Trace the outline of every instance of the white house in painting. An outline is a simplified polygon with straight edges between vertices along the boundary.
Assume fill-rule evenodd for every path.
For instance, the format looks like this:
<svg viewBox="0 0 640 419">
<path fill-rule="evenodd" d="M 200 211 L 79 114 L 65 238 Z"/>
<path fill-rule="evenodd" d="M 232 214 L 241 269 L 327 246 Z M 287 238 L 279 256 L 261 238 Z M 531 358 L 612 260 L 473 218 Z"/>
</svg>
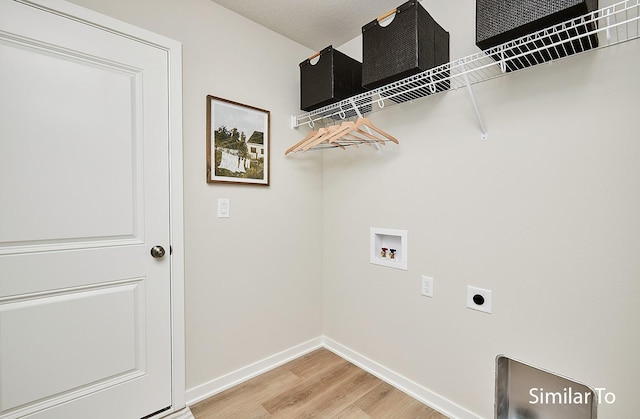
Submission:
<svg viewBox="0 0 640 419">
<path fill-rule="evenodd" d="M 249 155 L 252 159 L 257 159 L 264 158 L 264 136 L 262 132 L 254 131 L 253 133 L 247 142 L 247 147 Z"/>
</svg>

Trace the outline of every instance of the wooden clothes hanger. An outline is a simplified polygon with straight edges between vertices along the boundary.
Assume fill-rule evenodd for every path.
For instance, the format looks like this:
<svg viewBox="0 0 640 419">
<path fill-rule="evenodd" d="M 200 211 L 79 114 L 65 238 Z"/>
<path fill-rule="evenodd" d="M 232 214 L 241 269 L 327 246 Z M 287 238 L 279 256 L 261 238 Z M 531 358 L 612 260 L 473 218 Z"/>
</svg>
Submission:
<svg viewBox="0 0 640 419">
<path fill-rule="evenodd" d="M 359 139 L 363 143 L 367 143 L 369 146 L 372 142 L 379 143 L 385 146 L 385 140 L 359 128 L 355 128 L 355 123 L 354 125 L 354 129 L 347 134 L 344 135 L 349 138 L 355 138 Z"/>
<path fill-rule="evenodd" d="M 334 125 L 326 128 L 323 128 L 319 130 L 317 135 L 308 140 L 306 144 L 299 148 L 300 149 L 305 152 L 311 148 L 322 143 L 326 141 L 327 137 L 331 137 L 332 133 L 340 127 L 338 125 Z"/>
<path fill-rule="evenodd" d="M 345 121 L 329 136 L 324 140 L 328 142 L 332 143 L 344 136 L 344 135 L 352 130 L 354 125 L 354 122 L 350 121 Z"/>
<path fill-rule="evenodd" d="M 397 139 L 372 123 L 371 120 L 365 117 L 359 117 L 355 122 L 351 121 L 345 121 L 338 125 L 334 125 L 314 131 L 309 132 L 304 138 L 286 151 L 285 155 L 294 152 L 302 151 L 305 152 L 312 148 L 325 143 L 333 147 L 339 147 L 344 149 L 347 146 L 362 144 L 370 145 L 375 142 L 384 145 L 387 140 L 399 144 Z M 374 135 L 374 132 L 382 136 L 384 138 Z"/>
<path fill-rule="evenodd" d="M 359 127 L 363 125 L 375 131 L 384 137 L 385 137 L 390 141 L 394 142 L 395 144 L 399 144 L 399 141 L 397 139 L 381 129 L 371 122 L 369 118 L 363 117 L 359 117 L 355 124 L 355 128 L 359 130 Z"/>
<path fill-rule="evenodd" d="M 384 131 L 371 122 L 367 117 L 359 117 L 356 122 L 344 122 L 337 131 L 325 140 L 332 143 L 350 133 L 352 139 L 354 139 L 354 134 L 359 134 L 367 138 L 358 137 L 363 143 L 373 141 L 384 144 L 385 140 L 370 133 L 360 128 L 364 126 L 371 129 L 394 143 L 399 144 L 399 141 L 394 137 Z"/>
<path fill-rule="evenodd" d="M 308 144 L 315 144 L 317 139 L 321 138 L 322 136 L 331 132 L 334 127 L 329 127 L 327 128 L 322 128 L 316 131 L 312 131 L 307 134 L 304 138 L 293 146 L 288 149 L 285 153 L 285 156 L 291 152 L 297 152 L 306 148 Z"/>
<path fill-rule="evenodd" d="M 310 131 L 304 138 L 285 151 L 285 155 L 289 154 L 290 152 L 297 151 L 297 147 L 298 148 L 303 145 L 310 139 L 316 135 L 317 135 L 318 131 Z"/>
</svg>

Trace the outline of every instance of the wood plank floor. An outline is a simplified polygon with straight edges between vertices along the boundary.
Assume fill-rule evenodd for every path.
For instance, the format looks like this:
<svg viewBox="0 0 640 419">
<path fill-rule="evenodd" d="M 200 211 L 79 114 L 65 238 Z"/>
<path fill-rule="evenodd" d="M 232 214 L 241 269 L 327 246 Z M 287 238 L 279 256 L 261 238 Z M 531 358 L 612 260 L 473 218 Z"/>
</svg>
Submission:
<svg viewBox="0 0 640 419">
<path fill-rule="evenodd" d="M 356 418 L 441 419 L 446 417 L 326 349 L 319 349 L 290 362 L 191 406 L 191 410 L 196 419 L 229 418 L 332 418 Z"/>
</svg>

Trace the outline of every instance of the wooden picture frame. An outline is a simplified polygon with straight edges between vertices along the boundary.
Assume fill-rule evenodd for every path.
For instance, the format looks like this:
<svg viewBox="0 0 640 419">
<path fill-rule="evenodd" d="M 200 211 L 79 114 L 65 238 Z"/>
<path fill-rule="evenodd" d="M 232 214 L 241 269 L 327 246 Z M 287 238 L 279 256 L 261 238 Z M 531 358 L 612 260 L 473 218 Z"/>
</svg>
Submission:
<svg viewBox="0 0 640 419">
<path fill-rule="evenodd" d="M 207 183 L 222 183 L 251 184 L 269 186 L 270 162 L 270 111 L 213 96 L 208 94 L 206 110 L 206 126 Z"/>
</svg>

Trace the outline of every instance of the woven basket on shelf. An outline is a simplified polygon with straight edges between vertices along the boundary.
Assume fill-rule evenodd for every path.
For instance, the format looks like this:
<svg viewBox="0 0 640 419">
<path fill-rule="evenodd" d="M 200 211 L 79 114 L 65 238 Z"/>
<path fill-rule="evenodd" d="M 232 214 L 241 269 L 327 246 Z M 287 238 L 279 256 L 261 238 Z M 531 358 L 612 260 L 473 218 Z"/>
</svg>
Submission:
<svg viewBox="0 0 640 419">
<path fill-rule="evenodd" d="M 392 21 L 386 27 L 380 24 L 381 18 L 376 19 L 362 27 L 363 54 L 362 73 L 362 84 L 368 88 L 373 88 L 394 82 L 449 62 L 449 33 L 443 29 L 417 1 L 412 0 L 401 5 L 396 10 Z M 427 95 L 432 93 L 432 89 L 426 87 L 415 90 L 416 95 Z M 448 79 L 438 83 L 438 91 L 448 89 L 449 83 Z M 409 100 L 400 95 L 392 99 L 396 101 Z"/>
<path fill-rule="evenodd" d="M 483 50 L 485 50 L 558 24 L 575 19 L 598 9 L 598 0 L 476 0 L 476 45 Z M 558 33 L 507 51 L 504 58 L 520 56 L 506 62 L 507 71 L 514 70 L 587 50 L 598 46 L 598 39 L 596 34 L 592 34 L 567 42 L 561 41 L 595 30 L 596 26 L 594 22 L 582 23 L 578 21 Z M 551 45 L 553 43 L 559 43 L 555 48 L 546 48 L 542 51 L 524 55 L 527 51 Z M 499 60 L 504 57 L 494 53 L 493 58 Z"/>
</svg>

